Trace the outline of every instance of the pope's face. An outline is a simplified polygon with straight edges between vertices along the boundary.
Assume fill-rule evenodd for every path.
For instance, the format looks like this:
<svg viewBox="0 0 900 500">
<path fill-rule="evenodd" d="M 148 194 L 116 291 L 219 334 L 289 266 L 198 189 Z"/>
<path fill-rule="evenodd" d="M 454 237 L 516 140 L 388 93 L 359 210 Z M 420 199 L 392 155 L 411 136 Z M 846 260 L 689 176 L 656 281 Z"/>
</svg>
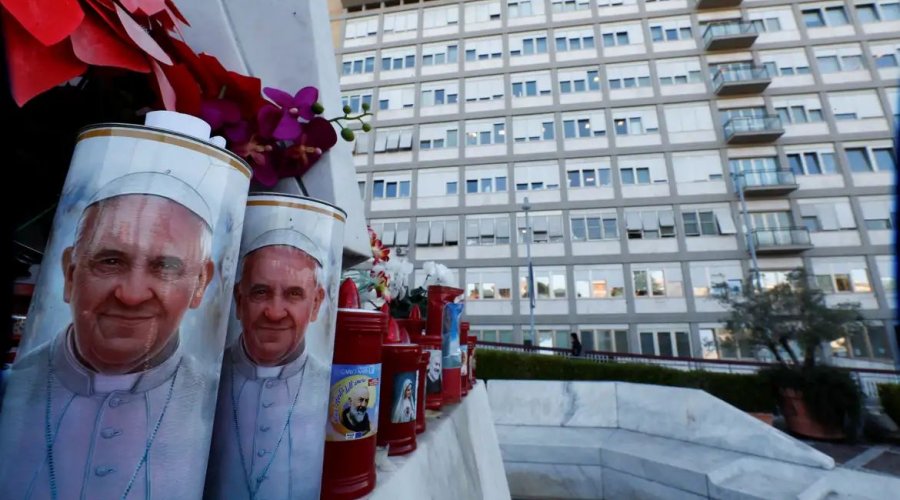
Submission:
<svg viewBox="0 0 900 500">
<path fill-rule="evenodd" d="M 283 364 L 301 349 L 308 325 L 316 320 L 325 292 L 316 279 L 317 262 L 304 252 L 293 247 L 278 245 L 265 247 L 251 253 L 245 260 L 241 279 L 234 289 L 238 315 L 243 327 L 244 345 L 250 358 L 257 364 L 265 366 L 275 366 Z"/>
<path fill-rule="evenodd" d="M 86 363 L 99 372 L 112 374 L 136 371 L 162 351 L 176 333 L 183 316 L 188 309 L 198 307 L 214 271 L 214 265 L 204 254 L 201 236 L 207 229 L 201 219 L 180 205 L 165 198 L 145 195 L 125 195 L 90 207 L 85 214 L 81 236 L 74 246 L 66 249 L 63 258 L 65 284 L 64 299 L 71 306 L 76 346 L 79 354 Z"/>
</svg>

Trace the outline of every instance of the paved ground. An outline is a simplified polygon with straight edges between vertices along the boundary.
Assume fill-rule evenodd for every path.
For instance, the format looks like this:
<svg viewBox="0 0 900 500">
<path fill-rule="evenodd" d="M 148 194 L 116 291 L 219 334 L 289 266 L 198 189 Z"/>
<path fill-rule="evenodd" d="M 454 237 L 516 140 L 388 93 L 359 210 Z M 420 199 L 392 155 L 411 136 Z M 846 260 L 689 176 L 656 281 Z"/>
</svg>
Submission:
<svg viewBox="0 0 900 500">
<path fill-rule="evenodd" d="M 881 444 L 851 444 L 809 441 L 805 441 L 810 445 L 834 458 L 835 462 L 843 467 L 869 472 L 876 472 L 900 477 L 900 446 Z"/>
</svg>

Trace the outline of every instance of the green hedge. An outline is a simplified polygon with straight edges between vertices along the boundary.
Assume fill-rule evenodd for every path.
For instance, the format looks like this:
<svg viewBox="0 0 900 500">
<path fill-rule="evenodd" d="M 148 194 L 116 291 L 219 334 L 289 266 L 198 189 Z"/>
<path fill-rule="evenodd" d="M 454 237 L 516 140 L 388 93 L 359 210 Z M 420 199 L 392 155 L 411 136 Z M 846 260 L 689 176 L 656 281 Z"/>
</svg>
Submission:
<svg viewBox="0 0 900 500">
<path fill-rule="evenodd" d="M 881 402 L 886 414 L 900 426 L 900 384 L 879 384 L 878 389 L 879 395 Z M 481 353 L 479 353 L 479 364 L 481 361 Z M 477 368 L 480 369 L 480 363 Z"/>
<path fill-rule="evenodd" d="M 618 381 L 684 387 L 701 389 L 745 411 L 752 412 L 772 412 L 775 407 L 775 401 L 770 387 L 757 376 L 716 373 L 701 371 L 683 371 L 651 365 L 618 363 L 602 363 L 593 361 L 570 359 L 564 357 L 485 349 L 479 349 L 477 357 L 477 378 L 482 379 L 614 381 Z"/>
</svg>

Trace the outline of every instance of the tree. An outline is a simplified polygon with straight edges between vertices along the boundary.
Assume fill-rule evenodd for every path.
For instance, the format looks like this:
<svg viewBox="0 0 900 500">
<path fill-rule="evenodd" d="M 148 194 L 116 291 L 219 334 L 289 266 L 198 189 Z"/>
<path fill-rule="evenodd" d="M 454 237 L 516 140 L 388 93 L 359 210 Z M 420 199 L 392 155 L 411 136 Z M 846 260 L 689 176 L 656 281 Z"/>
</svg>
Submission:
<svg viewBox="0 0 900 500">
<path fill-rule="evenodd" d="M 788 273 L 787 282 L 768 289 L 757 289 L 749 278 L 739 292 L 732 291 L 724 283 L 715 287 L 719 302 L 728 308 L 728 316 L 724 319 L 727 329 L 731 331 L 735 340 L 744 340 L 752 345 L 768 349 L 783 367 L 808 368 L 815 366 L 816 354 L 822 343 L 849 336 L 863 328 L 863 320 L 857 303 L 842 303 L 830 308 L 826 303 L 824 293 L 812 285 L 809 275 L 801 268 Z M 800 353 L 794 348 L 799 347 Z"/>
</svg>

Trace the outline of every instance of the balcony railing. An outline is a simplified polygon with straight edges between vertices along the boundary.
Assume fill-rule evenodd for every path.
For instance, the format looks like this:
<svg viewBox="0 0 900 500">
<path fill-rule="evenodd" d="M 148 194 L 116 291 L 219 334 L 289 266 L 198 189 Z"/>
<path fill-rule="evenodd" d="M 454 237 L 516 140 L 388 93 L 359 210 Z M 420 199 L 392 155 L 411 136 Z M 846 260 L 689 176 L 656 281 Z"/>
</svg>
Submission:
<svg viewBox="0 0 900 500">
<path fill-rule="evenodd" d="M 768 194 L 785 193 L 798 189 L 795 175 L 792 171 L 786 170 L 752 170 L 742 172 L 742 186 L 746 194 Z"/>
<path fill-rule="evenodd" d="M 717 71 L 713 78 L 713 84 L 716 94 L 721 95 L 727 95 L 741 93 L 757 93 L 763 91 L 771 82 L 771 76 L 765 67 L 748 67 L 744 68 L 722 68 Z"/>
<path fill-rule="evenodd" d="M 707 24 L 703 37 L 706 49 L 711 50 L 745 48 L 750 47 L 758 36 L 758 32 L 756 27 L 753 23 L 745 21 L 724 21 Z"/>
<path fill-rule="evenodd" d="M 747 117 L 734 117 L 727 121 L 724 126 L 724 131 L 726 142 L 733 143 L 769 142 L 774 140 L 783 135 L 784 131 L 780 118 L 776 115 L 763 115 L 765 116 Z"/>
<path fill-rule="evenodd" d="M 752 231 L 754 245 L 757 252 L 767 252 L 774 253 L 802 251 L 808 249 L 812 246 L 808 229 L 801 227 L 785 227 L 783 228 L 774 228 L 756 229 Z"/>
</svg>

